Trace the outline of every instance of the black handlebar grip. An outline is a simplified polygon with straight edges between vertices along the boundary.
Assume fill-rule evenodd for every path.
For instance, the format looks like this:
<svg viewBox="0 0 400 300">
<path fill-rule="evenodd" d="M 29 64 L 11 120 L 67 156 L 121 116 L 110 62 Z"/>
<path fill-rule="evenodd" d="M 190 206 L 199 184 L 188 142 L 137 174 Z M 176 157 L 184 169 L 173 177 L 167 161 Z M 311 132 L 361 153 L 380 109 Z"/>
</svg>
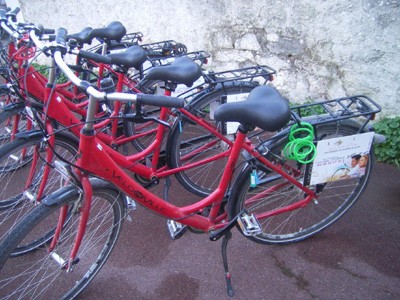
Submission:
<svg viewBox="0 0 400 300">
<path fill-rule="evenodd" d="M 79 56 L 80 56 L 87 59 L 93 60 L 93 61 L 107 64 L 111 64 L 111 58 L 106 56 L 101 55 L 93 52 L 83 51 L 85 50 L 80 50 L 79 52 Z"/>
<path fill-rule="evenodd" d="M 44 26 L 40 24 L 36 27 L 39 29 L 40 33 L 40 35 L 46 34 L 45 35 L 55 34 L 55 30 L 53 29 L 49 29 L 42 27 Z"/>
<path fill-rule="evenodd" d="M 43 34 L 50 35 L 51 34 L 55 34 L 55 30 L 54 29 L 44 28 L 43 30 Z"/>
<path fill-rule="evenodd" d="M 56 37 L 55 40 L 57 44 L 64 46 L 66 46 L 66 42 L 67 30 L 64 28 L 59 28 L 56 33 Z"/>
<path fill-rule="evenodd" d="M 12 15 L 16 16 L 20 11 L 20 9 L 21 8 L 17 7 L 16 8 L 8 12 L 7 15 Z"/>
<path fill-rule="evenodd" d="M 166 107 L 179 108 L 183 107 L 185 103 L 183 98 L 172 97 L 160 95 L 146 94 L 137 94 L 137 103 L 151 105 L 161 107 Z"/>
<path fill-rule="evenodd" d="M 20 8 L 18 7 L 14 8 L 16 9 L 7 12 L 6 15 L 9 19 L 10 17 L 12 21 L 15 22 L 17 21 L 17 17 L 16 17 L 19 12 L 20 12 Z"/>
</svg>

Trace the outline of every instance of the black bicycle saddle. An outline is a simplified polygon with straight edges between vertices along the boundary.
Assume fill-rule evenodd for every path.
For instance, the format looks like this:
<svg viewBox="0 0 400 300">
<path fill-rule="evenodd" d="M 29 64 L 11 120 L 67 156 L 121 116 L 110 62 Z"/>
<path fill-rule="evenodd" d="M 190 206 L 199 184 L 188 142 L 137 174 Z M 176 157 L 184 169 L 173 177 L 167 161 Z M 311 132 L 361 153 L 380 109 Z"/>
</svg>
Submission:
<svg viewBox="0 0 400 300">
<path fill-rule="evenodd" d="M 90 27 L 85 27 L 81 32 L 73 34 L 68 34 L 66 38 L 66 40 L 73 39 L 77 41 L 78 43 L 83 44 L 87 44 L 91 43 L 90 33 L 92 30 L 92 28 Z"/>
<path fill-rule="evenodd" d="M 117 21 L 112 21 L 107 27 L 95 29 L 92 30 L 89 35 L 90 40 L 93 40 L 94 38 L 98 38 L 110 40 L 114 40 L 119 42 L 123 38 L 126 33 L 126 29 L 121 22 Z"/>
<path fill-rule="evenodd" d="M 177 57 L 171 65 L 154 67 L 149 70 L 144 79 L 150 80 L 154 80 L 171 81 L 175 82 L 179 84 L 184 84 L 187 86 L 192 86 L 195 81 L 201 76 L 201 67 L 196 63 L 187 57 Z"/>
<path fill-rule="evenodd" d="M 288 100 L 283 97 L 276 89 L 270 86 L 259 86 L 252 90 L 246 101 L 234 102 L 223 104 L 216 109 L 214 116 L 216 121 L 231 122 L 238 122 L 245 125 L 255 126 L 267 131 L 275 131 L 280 129 L 290 121 L 291 112 Z"/>
<path fill-rule="evenodd" d="M 128 68 L 132 67 L 139 70 L 144 62 L 147 60 L 147 56 L 145 51 L 139 46 L 132 46 L 128 48 L 123 52 L 117 53 L 113 53 L 106 56 L 110 58 L 111 58 L 111 64 L 115 64 L 121 66 L 130 67 Z"/>
</svg>

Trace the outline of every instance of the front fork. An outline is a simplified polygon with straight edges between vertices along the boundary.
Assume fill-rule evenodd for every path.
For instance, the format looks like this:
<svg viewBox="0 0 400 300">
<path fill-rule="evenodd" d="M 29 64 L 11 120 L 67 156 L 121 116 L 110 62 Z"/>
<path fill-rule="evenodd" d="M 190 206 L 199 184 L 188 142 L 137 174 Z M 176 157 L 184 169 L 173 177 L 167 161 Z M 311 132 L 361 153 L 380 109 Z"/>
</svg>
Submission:
<svg viewBox="0 0 400 300">
<path fill-rule="evenodd" d="M 53 161 L 54 154 L 55 140 L 55 136 L 54 134 L 52 125 L 48 124 L 46 126 L 47 132 L 49 136 L 47 143 L 46 154 L 46 163 L 44 167 L 43 176 L 39 186 L 37 197 L 38 200 L 42 199 L 43 193 L 48 180 L 49 174 L 52 168 L 51 166 L 51 162 Z"/>
<path fill-rule="evenodd" d="M 88 174 L 78 173 L 79 180 L 82 185 L 83 191 L 83 200 L 76 203 L 79 207 L 74 207 L 72 213 L 79 213 L 80 215 L 77 231 L 73 245 L 70 254 L 69 258 L 67 262 L 61 259 L 63 263 L 59 265 L 62 269 L 66 269 L 68 271 L 72 271 L 73 265 L 79 262 L 79 258 L 77 256 L 80 247 L 85 233 L 89 217 L 92 200 L 93 192 L 92 186 L 90 182 Z M 64 205 L 60 210 L 59 218 L 57 226 L 55 232 L 48 251 L 52 257 L 60 257 L 53 251 L 59 241 L 60 235 L 65 224 L 67 220 L 69 205 Z"/>
<path fill-rule="evenodd" d="M 78 252 L 80 246 L 83 239 L 89 217 L 90 210 L 92 201 L 93 191 L 92 186 L 90 182 L 87 174 L 80 175 L 80 181 L 82 185 L 83 189 L 83 194 L 84 196 L 82 206 L 80 207 L 79 212 L 81 215 L 79 220 L 78 229 L 73 246 L 71 251 L 69 260 L 68 269 L 70 269 L 73 264 L 77 262 L 77 258 L 76 256 Z"/>
<path fill-rule="evenodd" d="M 46 140 L 47 145 L 41 145 L 35 146 L 35 150 L 33 154 L 31 167 L 29 173 L 28 178 L 25 184 L 25 194 L 29 194 L 29 189 L 33 184 L 34 179 L 38 164 L 40 160 L 40 155 L 41 147 L 46 146 L 46 154 L 45 161 L 46 163 L 43 170 L 43 173 L 36 196 L 32 195 L 30 197 L 36 202 L 40 202 L 43 196 L 44 192 L 50 172 L 52 168 L 50 163 L 53 161 L 54 153 L 53 151 L 55 146 L 55 137 L 52 125 L 47 123 L 46 127 L 48 135 L 47 142 Z M 22 160 L 26 155 L 26 149 L 23 149 L 22 154 Z"/>
</svg>

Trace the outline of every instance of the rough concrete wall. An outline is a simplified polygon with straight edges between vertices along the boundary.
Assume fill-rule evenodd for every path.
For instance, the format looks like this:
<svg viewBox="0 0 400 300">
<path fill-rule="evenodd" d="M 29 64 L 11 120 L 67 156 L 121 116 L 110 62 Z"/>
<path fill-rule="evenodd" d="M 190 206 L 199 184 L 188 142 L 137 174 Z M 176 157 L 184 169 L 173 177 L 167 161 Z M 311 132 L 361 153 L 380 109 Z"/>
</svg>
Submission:
<svg viewBox="0 0 400 300">
<path fill-rule="evenodd" d="M 287 97 L 296 102 L 310 99 L 333 98 L 356 94 L 366 94 L 383 106 L 383 115 L 398 115 L 400 108 L 400 47 L 397 39 L 400 32 L 400 0 L 321 1 L 301 0 L 284 1 L 276 0 L 173 0 L 131 1 L 127 0 L 111 1 L 98 1 L 21 0 L 20 2 L 25 20 L 56 28 L 61 26 L 65 27 L 71 32 L 76 32 L 87 26 L 97 27 L 106 25 L 111 21 L 120 20 L 130 32 L 139 31 L 144 33 L 146 42 L 151 42 L 170 39 L 185 43 L 190 51 L 205 50 L 211 53 L 212 59 L 210 67 L 215 70 L 221 70 L 260 64 L 268 65 L 278 70 L 278 75 L 274 83 Z"/>
</svg>

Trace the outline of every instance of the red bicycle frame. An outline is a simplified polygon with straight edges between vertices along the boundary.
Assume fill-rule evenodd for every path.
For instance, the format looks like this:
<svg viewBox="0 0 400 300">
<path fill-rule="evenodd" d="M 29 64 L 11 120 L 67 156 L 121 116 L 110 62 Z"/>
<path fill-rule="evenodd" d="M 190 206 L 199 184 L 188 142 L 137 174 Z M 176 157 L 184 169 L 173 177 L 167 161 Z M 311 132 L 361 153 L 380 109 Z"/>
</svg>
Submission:
<svg viewBox="0 0 400 300">
<path fill-rule="evenodd" d="M 246 134 L 239 131 L 231 148 L 227 150 L 228 161 L 219 184 L 215 191 L 200 201 L 188 206 L 179 207 L 167 202 L 144 188 L 128 175 L 123 168 L 133 171 L 140 175 L 147 175 L 142 173 L 143 169 L 140 164 L 134 164 L 139 156 L 133 156 L 129 158 L 123 157 L 117 152 L 111 149 L 93 134 L 86 134 L 82 131 L 80 137 L 79 154 L 75 169 L 82 183 L 84 194 L 84 205 L 74 247 L 70 257 L 70 261 L 74 260 L 85 230 L 88 215 L 92 198 L 92 189 L 88 178 L 89 174 L 93 174 L 112 183 L 136 201 L 151 210 L 166 218 L 178 221 L 183 224 L 207 232 L 211 232 L 223 228 L 227 223 L 227 212 L 220 214 L 220 208 L 233 174 L 239 156 L 243 149 L 247 151 L 267 167 L 276 172 L 303 191 L 306 195 L 304 199 L 292 205 L 256 216 L 259 220 L 286 211 L 290 211 L 305 205 L 317 197 L 314 192 L 300 183 L 293 177 L 285 172 L 282 167 L 275 165 L 259 154 L 246 138 Z M 211 207 L 209 215 L 205 216 L 197 213 L 207 207 Z M 54 244 L 59 237 L 55 236 L 53 242 Z"/>
</svg>

